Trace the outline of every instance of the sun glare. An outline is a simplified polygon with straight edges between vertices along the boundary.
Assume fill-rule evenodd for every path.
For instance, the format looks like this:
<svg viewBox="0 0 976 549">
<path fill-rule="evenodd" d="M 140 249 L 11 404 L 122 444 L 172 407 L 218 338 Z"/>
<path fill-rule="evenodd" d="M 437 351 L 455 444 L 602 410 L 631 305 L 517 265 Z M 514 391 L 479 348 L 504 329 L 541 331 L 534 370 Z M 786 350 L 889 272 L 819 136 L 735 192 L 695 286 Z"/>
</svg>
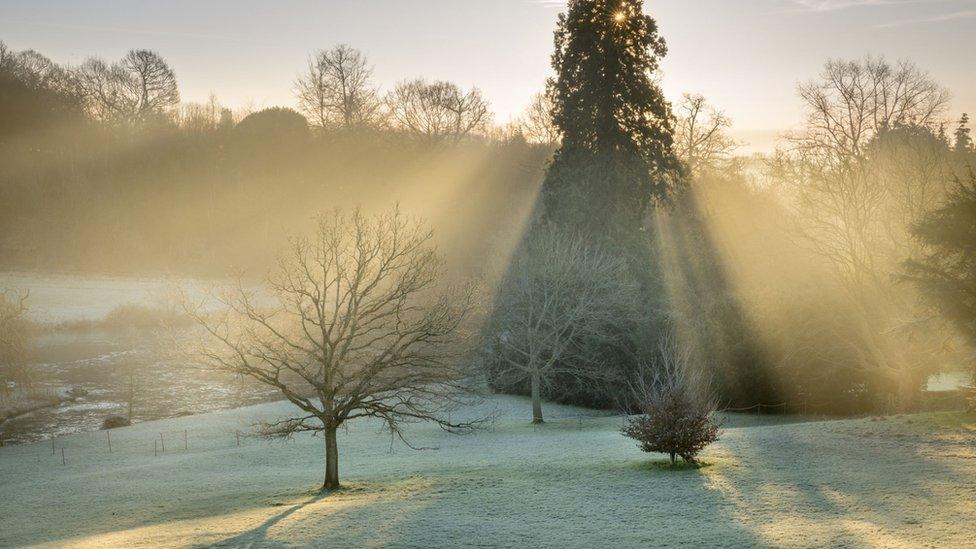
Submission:
<svg viewBox="0 0 976 549">
<path fill-rule="evenodd" d="M 627 18 L 626 14 L 622 11 L 618 11 L 614 14 L 613 18 L 616 23 L 623 23 L 626 19 Z"/>
</svg>

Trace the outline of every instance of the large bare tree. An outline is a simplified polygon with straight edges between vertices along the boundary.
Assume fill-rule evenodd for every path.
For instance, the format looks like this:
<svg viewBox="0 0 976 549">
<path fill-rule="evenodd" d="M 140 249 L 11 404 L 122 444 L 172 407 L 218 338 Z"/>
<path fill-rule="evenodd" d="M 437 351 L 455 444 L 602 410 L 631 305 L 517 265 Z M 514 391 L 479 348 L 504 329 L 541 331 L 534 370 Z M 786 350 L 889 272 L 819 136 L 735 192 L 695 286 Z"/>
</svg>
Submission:
<svg viewBox="0 0 976 549">
<path fill-rule="evenodd" d="M 225 313 L 208 315 L 200 304 L 186 307 L 190 314 L 209 334 L 210 344 L 196 351 L 211 366 L 253 378 L 275 388 L 301 411 L 299 415 L 262 426 L 261 435 L 286 438 L 300 432 L 324 432 L 326 461 L 324 490 L 339 487 L 337 429 L 348 420 L 364 417 L 380 418 L 402 439 L 402 423 L 414 420 L 432 421 L 453 432 L 472 428 L 475 423 L 451 422 L 445 412 L 464 395 L 464 372 L 458 359 L 460 330 L 471 309 L 470 292 L 439 291 L 441 263 L 431 244 L 432 233 L 419 222 L 408 220 L 397 211 L 372 217 L 357 212 L 320 217 L 312 237 L 294 239 L 275 272 L 267 278 L 264 298 L 242 284 L 220 297 Z"/>
<path fill-rule="evenodd" d="M 517 253 L 510 266 L 504 285 L 494 303 L 485 349 L 493 355 L 487 359 L 500 362 L 493 373 L 509 381 L 530 383 L 533 423 L 543 423 L 541 396 L 557 377 L 568 377 L 583 383 L 607 380 L 601 353 L 627 333 L 627 325 L 636 319 L 636 287 L 630 283 L 623 260 L 584 244 L 581 238 L 561 234 L 551 229 L 540 229 Z"/>
<path fill-rule="evenodd" d="M 820 78 L 800 85 L 799 94 L 806 108 L 806 123 L 803 131 L 791 136 L 794 148 L 825 163 L 836 166 L 864 157 L 868 143 L 881 131 L 911 125 L 931 128 L 940 123 L 949 103 L 949 92 L 918 67 L 907 60 L 892 64 L 882 58 L 869 57 L 861 61 L 830 60 L 826 64 Z"/>
<path fill-rule="evenodd" d="M 381 116 L 381 104 L 376 87 L 372 84 L 372 70 L 365 56 L 359 51 L 341 43 L 329 50 L 318 51 L 309 59 L 307 71 L 296 80 L 295 87 L 300 109 L 314 126 L 323 129 L 352 129 L 369 127 L 377 124 Z"/>
<path fill-rule="evenodd" d="M 488 103 L 479 90 L 473 89 L 464 93 L 456 84 L 441 81 L 429 83 L 421 79 L 399 83 L 388 95 L 386 100 L 393 122 L 401 129 L 426 141 L 436 143 L 445 142 L 457 143 L 469 135 L 484 131 L 488 126 L 491 116 Z"/>
<path fill-rule="evenodd" d="M 910 289 L 895 283 L 902 262 L 914 252 L 908 228 L 939 201 L 951 179 L 947 145 L 936 134 L 949 94 L 914 65 L 904 62 L 893 66 L 881 59 L 869 58 L 863 61 L 829 61 L 820 80 L 802 85 L 799 90 L 808 114 L 805 129 L 791 137 L 793 148 L 780 156 L 775 164 L 790 193 L 795 212 L 796 232 L 834 271 L 856 313 L 856 330 L 845 333 L 862 355 L 856 367 L 888 381 L 900 407 L 910 407 L 927 374 L 937 368 L 938 334 L 923 322 Z"/>
</svg>

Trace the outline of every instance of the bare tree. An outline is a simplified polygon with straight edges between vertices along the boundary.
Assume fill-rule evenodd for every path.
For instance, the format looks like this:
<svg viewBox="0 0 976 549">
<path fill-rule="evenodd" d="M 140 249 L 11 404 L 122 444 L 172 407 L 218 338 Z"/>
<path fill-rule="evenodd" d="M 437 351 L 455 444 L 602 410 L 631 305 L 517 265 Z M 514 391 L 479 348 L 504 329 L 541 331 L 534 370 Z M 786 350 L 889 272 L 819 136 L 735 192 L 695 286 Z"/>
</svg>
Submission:
<svg viewBox="0 0 976 549">
<path fill-rule="evenodd" d="M 180 105 L 177 115 L 177 121 L 182 128 L 194 132 L 205 132 L 214 131 L 220 128 L 230 128 L 233 124 L 233 116 L 230 110 L 220 104 L 215 94 L 211 93 L 206 103 L 187 103 Z"/>
<path fill-rule="evenodd" d="M 377 124 L 381 116 L 381 104 L 376 87 L 372 84 L 372 70 L 366 58 L 360 51 L 343 44 L 326 51 L 319 51 L 309 58 L 307 71 L 296 80 L 295 87 L 300 109 L 308 118 L 313 125 L 322 129 L 351 129 L 369 127 Z"/>
<path fill-rule="evenodd" d="M 200 304 L 187 306 L 188 313 L 209 333 L 211 344 L 196 351 L 211 366 L 247 376 L 273 387 L 302 411 L 302 415 L 262 426 L 261 435 L 286 438 L 300 432 L 324 432 L 326 452 L 325 490 L 339 487 L 336 429 L 349 420 L 362 417 L 380 418 L 402 439 L 402 423 L 414 420 L 432 421 L 453 432 L 472 428 L 475 424 L 446 420 L 443 412 L 463 395 L 463 372 L 457 359 L 460 327 L 472 307 L 469 292 L 437 292 L 441 262 L 431 246 L 432 233 L 417 222 L 407 221 L 397 210 L 370 218 L 356 210 L 350 215 L 320 216 L 313 236 L 294 239 L 275 272 L 265 282 L 272 299 L 262 298 L 241 283 L 220 298 L 226 313 L 208 316 Z"/>
<path fill-rule="evenodd" d="M 15 52 L 8 47 L 6 43 L 0 40 L 0 70 L 6 70 L 13 64 L 14 60 L 14 56 Z"/>
<path fill-rule="evenodd" d="M 531 238 L 517 254 L 509 268 L 507 279 L 494 304 L 492 324 L 486 332 L 486 348 L 492 355 L 491 359 L 502 360 L 494 375 L 516 382 L 530 382 L 534 424 L 543 422 L 541 393 L 550 389 L 553 380 L 558 376 L 572 378 L 582 383 L 607 380 L 600 353 L 626 333 L 627 324 L 636 320 L 636 287 L 630 283 L 622 259 L 586 246 L 580 238 L 567 236 L 546 228 Z"/>
<path fill-rule="evenodd" d="M 399 83 L 388 96 L 386 100 L 392 119 L 399 128 L 432 143 L 449 142 L 456 143 L 468 136 L 485 130 L 490 120 L 490 114 L 488 102 L 477 88 L 465 93 L 455 84 L 448 82 L 438 82 L 428 83 L 421 79 Z"/>
<path fill-rule="evenodd" d="M 806 108 L 806 122 L 804 131 L 791 137 L 794 147 L 807 155 L 816 156 L 821 162 L 835 166 L 864 156 L 866 146 L 873 137 L 883 130 L 910 125 L 932 128 L 939 123 L 946 110 L 950 93 L 911 62 L 905 61 L 892 65 L 882 58 L 868 58 L 862 61 L 829 60 L 819 80 L 799 85 L 799 94 Z"/>
<path fill-rule="evenodd" d="M 26 369 L 25 357 L 27 340 L 27 333 L 24 315 L 27 310 L 27 303 L 29 296 L 29 292 L 16 292 L 9 290 L 0 290 L 0 377 L 19 382 L 30 382 Z"/>
<path fill-rule="evenodd" d="M 862 62 L 829 61 L 820 82 L 801 85 L 800 94 L 807 106 L 807 124 L 803 131 L 791 137 L 794 147 L 777 161 L 794 207 L 797 234 L 831 266 L 857 313 L 856 329 L 844 335 L 857 341 L 850 344 L 862 351 L 857 367 L 889 382 L 902 408 L 909 407 L 929 371 L 938 369 L 938 333 L 917 313 L 917 301 L 908 289 L 895 283 L 902 261 L 914 252 L 908 229 L 941 198 L 951 179 L 947 144 L 935 133 L 949 94 L 915 66 L 905 62 L 893 67 L 883 60 L 869 59 Z"/>
<path fill-rule="evenodd" d="M 128 122 L 140 122 L 161 114 L 179 104 L 179 94 L 175 74 L 162 57 L 150 50 L 132 50 L 118 62 L 110 65 L 98 58 L 90 58 L 75 71 L 78 85 L 93 115 L 100 119 Z"/>
<path fill-rule="evenodd" d="M 522 122 L 525 137 L 530 141 L 550 146 L 557 145 L 561 138 L 560 132 L 554 121 L 552 114 L 554 105 L 548 95 L 544 93 L 534 95 L 525 113 Z"/>
<path fill-rule="evenodd" d="M 722 112 L 710 106 L 702 95 L 684 94 L 682 100 L 677 106 L 676 111 L 677 123 L 675 129 L 675 148 L 678 155 L 685 163 L 692 175 L 698 175 L 706 169 L 716 167 L 720 162 L 728 159 L 737 146 L 736 142 L 726 133 L 731 126 L 731 120 Z"/>
</svg>

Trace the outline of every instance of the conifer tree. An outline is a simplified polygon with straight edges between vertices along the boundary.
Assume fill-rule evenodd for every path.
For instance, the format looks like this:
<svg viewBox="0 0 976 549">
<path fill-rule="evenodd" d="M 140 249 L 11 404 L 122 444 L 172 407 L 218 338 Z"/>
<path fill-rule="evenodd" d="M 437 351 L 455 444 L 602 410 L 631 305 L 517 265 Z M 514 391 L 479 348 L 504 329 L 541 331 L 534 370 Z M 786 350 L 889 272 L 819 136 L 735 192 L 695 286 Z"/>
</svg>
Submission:
<svg viewBox="0 0 976 549">
<path fill-rule="evenodd" d="M 552 60 L 556 75 L 548 84 L 547 90 L 554 109 L 553 116 L 563 140 L 549 169 L 543 190 L 543 218 L 551 223 L 564 224 L 581 230 L 590 237 L 617 239 L 640 229 L 649 204 L 666 198 L 680 176 L 680 164 L 673 150 L 674 120 L 670 106 L 654 79 L 654 74 L 667 50 L 654 19 L 643 13 L 643 0 L 570 0 L 567 13 L 560 14 Z"/>
<path fill-rule="evenodd" d="M 969 118 L 968 114 L 964 113 L 961 118 L 958 126 L 955 132 L 955 138 L 954 149 L 958 152 L 962 153 L 971 151 L 973 147 L 973 142 L 970 135 L 971 131 L 969 127 Z"/>
</svg>

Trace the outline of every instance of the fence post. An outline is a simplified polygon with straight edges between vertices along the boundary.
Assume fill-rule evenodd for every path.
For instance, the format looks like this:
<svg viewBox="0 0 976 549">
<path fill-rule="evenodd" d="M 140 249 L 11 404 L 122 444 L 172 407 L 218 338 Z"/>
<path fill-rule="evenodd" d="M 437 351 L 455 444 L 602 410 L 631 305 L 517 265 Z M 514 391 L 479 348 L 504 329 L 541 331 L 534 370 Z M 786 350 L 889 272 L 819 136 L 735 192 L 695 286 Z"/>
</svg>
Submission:
<svg viewBox="0 0 976 549">
<path fill-rule="evenodd" d="M 184 433 L 184 450 L 187 451 L 188 449 L 188 440 L 187 431 L 185 428 Z"/>
<path fill-rule="evenodd" d="M 61 448 L 62 465 L 66 465 L 65 454 L 64 447 Z"/>
<path fill-rule="evenodd" d="M 158 457 L 158 440 L 154 438 L 154 457 Z"/>
<path fill-rule="evenodd" d="M 236 443 L 239 448 L 240 445 L 240 434 L 239 430 L 237 430 L 235 431 L 236 439 Z"/>
<path fill-rule="evenodd" d="M 160 452 L 163 453 L 165 452 L 165 445 L 162 432 L 161 434 L 160 432 Z"/>
<path fill-rule="evenodd" d="M 578 417 L 578 430 L 582 430 L 582 414 L 579 414 Z"/>
<path fill-rule="evenodd" d="M 55 438 L 52 437 L 51 441 L 52 445 L 52 455 L 54 455 L 56 454 L 55 443 Z"/>
<path fill-rule="evenodd" d="M 110 430 L 106 430 L 106 432 L 108 443 L 108 447 L 110 454 L 112 451 L 112 446 L 110 434 Z"/>
<path fill-rule="evenodd" d="M 4 447 L 4 434 L 1 430 L 0 433 L 0 447 Z"/>
</svg>

